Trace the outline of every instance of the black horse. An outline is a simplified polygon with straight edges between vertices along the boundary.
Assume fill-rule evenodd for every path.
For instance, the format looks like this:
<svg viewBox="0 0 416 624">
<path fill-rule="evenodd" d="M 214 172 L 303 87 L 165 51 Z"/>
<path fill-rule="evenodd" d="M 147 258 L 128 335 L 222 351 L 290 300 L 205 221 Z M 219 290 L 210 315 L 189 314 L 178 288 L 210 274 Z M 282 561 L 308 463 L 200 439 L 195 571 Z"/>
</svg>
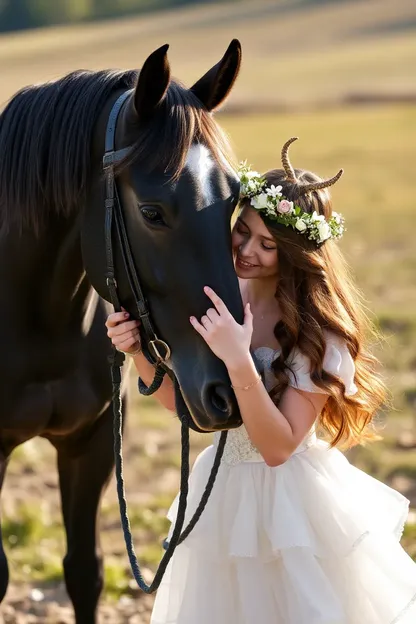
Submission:
<svg viewBox="0 0 416 624">
<path fill-rule="evenodd" d="M 221 60 L 189 90 L 171 78 L 166 45 L 150 55 L 140 71 L 76 71 L 55 82 L 25 88 L 14 96 L 0 117 L 0 341 L 3 355 L 0 364 L 0 484 L 13 449 L 35 435 L 48 439 L 56 449 L 67 546 L 64 567 L 66 585 L 75 610 L 77 624 L 91 624 L 96 621 L 96 609 L 102 586 L 102 567 L 96 521 L 100 498 L 113 470 L 111 383 L 107 359 L 110 349 L 103 324 L 109 311 L 105 278 L 104 211 L 105 189 L 102 166 L 105 130 L 110 110 L 123 91 L 131 90 L 117 123 L 116 148 L 133 147 L 118 168 L 118 188 L 131 249 L 156 330 L 172 349 L 171 364 L 194 422 L 204 430 L 228 428 L 241 422 L 225 368 L 189 325 L 189 315 L 201 316 L 209 304 L 202 287 L 208 283 L 219 293 L 237 319 L 242 321 L 242 307 L 231 255 L 230 218 L 238 198 L 239 183 L 229 164 L 226 140 L 210 114 L 227 96 L 238 74 L 241 55 L 240 44 L 234 40 Z M 121 303 L 135 315 L 128 279 L 120 268 L 120 250 L 115 246 L 116 274 Z M 8 560 L 0 547 L 0 599 L 4 597 L 8 583 Z"/>
</svg>

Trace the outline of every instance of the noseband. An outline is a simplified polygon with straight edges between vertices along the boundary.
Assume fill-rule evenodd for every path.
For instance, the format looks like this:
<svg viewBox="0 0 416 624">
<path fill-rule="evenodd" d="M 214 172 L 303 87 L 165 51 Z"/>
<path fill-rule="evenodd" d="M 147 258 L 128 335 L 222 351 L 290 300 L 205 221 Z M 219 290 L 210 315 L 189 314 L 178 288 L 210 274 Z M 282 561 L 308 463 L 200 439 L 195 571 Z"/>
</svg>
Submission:
<svg viewBox="0 0 416 624">
<path fill-rule="evenodd" d="M 168 370 L 167 363 L 171 355 L 171 350 L 167 343 L 159 338 L 153 328 L 147 303 L 136 270 L 128 238 L 116 182 L 115 165 L 124 159 L 131 151 L 131 146 L 115 151 L 115 135 L 118 116 L 128 97 L 133 93 L 131 89 L 119 96 L 113 106 L 108 119 L 105 140 L 105 153 L 103 159 L 106 192 L 105 207 L 105 219 L 106 281 L 111 301 L 115 311 L 121 310 L 116 281 L 113 245 L 114 232 L 120 250 L 123 264 L 141 323 L 141 329 L 146 340 L 142 341 L 144 356 L 156 367 L 154 381 L 148 387 L 139 378 L 139 391 L 145 395 L 151 395 L 159 389 Z M 177 382 L 175 378 L 176 410 L 181 421 L 181 436 L 182 448 L 179 504 L 177 517 L 171 537 L 151 585 L 146 584 L 143 578 L 134 548 L 128 516 L 124 482 L 122 449 L 123 419 L 121 393 L 121 369 L 126 356 L 113 346 L 109 360 L 111 367 L 115 466 L 121 520 L 127 551 L 135 580 L 143 591 L 150 594 L 157 590 L 167 566 L 176 548 L 189 534 L 195 526 L 205 507 L 213 487 L 220 464 L 227 436 L 227 431 L 222 432 L 212 469 L 207 485 L 200 502 L 186 529 L 182 532 L 187 504 L 189 469 L 189 425 L 191 418 L 182 396 Z"/>
</svg>

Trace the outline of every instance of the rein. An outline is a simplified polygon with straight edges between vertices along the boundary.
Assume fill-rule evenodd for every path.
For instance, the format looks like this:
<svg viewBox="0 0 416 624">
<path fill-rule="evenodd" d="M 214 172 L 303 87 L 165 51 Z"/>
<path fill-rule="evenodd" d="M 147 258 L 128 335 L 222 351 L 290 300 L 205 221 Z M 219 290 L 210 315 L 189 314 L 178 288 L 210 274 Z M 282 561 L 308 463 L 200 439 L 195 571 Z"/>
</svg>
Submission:
<svg viewBox="0 0 416 624">
<path fill-rule="evenodd" d="M 145 338 L 143 351 L 145 356 L 155 367 L 155 376 L 153 381 L 148 387 L 139 378 L 139 392 L 147 397 L 159 389 L 168 370 L 167 362 L 170 358 L 171 351 L 167 343 L 157 337 L 152 324 L 148 307 L 135 267 L 124 221 L 121 203 L 118 194 L 114 166 L 129 154 L 131 147 L 115 150 L 115 135 L 118 116 L 125 102 L 133 91 L 129 90 L 120 95 L 113 106 L 108 119 L 105 140 L 105 153 L 103 159 L 106 192 L 105 207 L 105 242 L 107 267 L 106 281 L 111 301 L 116 312 L 121 310 L 116 281 L 113 247 L 114 231 L 120 249 L 124 267 L 142 326 Z M 200 502 L 186 529 L 182 532 L 186 514 L 189 476 L 189 425 L 191 417 L 175 378 L 176 411 L 181 421 L 181 475 L 178 513 L 171 537 L 153 580 L 149 586 L 144 580 L 134 547 L 128 513 L 124 484 L 122 446 L 123 440 L 123 419 L 121 393 L 121 369 L 126 356 L 113 346 L 109 361 L 111 368 L 115 467 L 121 520 L 126 547 L 133 575 L 140 589 L 149 594 L 154 592 L 158 589 L 167 566 L 177 546 L 190 534 L 204 510 L 210 495 L 218 472 L 227 436 L 227 431 L 222 431 L 210 476 Z"/>
</svg>

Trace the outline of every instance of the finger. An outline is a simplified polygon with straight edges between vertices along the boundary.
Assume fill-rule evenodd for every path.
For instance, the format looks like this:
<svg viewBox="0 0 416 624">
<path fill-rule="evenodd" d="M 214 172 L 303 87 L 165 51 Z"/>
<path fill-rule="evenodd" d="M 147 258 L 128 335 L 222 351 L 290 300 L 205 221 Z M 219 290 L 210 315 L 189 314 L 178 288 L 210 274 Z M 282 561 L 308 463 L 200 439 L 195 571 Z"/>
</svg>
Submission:
<svg viewBox="0 0 416 624">
<path fill-rule="evenodd" d="M 105 324 L 108 328 L 110 327 L 114 327 L 120 323 L 126 321 L 127 318 L 129 318 L 129 314 L 126 312 L 116 312 L 109 315 L 105 323 Z"/>
<path fill-rule="evenodd" d="M 206 315 L 212 323 L 219 319 L 219 315 L 217 311 L 213 308 L 211 308 L 207 310 Z"/>
<path fill-rule="evenodd" d="M 126 314 L 126 318 L 129 318 L 130 316 L 130 315 L 127 311 L 123 306 L 121 306 L 121 310 Z M 136 319 L 136 323 L 140 326 L 141 325 L 141 321 L 140 319 Z"/>
<path fill-rule="evenodd" d="M 128 341 L 139 342 L 140 342 L 140 338 L 137 334 L 133 333 L 129 333 L 118 337 L 116 337 L 112 339 L 112 343 L 116 346 L 118 346 Z"/>
<path fill-rule="evenodd" d="M 140 336 L 138 330 L 134 331 L 128 332 L 122 334 L 122 335 L 115 336 L 111 339 L 113 344 L 116 346 L 118 346 L 123 342 L 131 338 L 132 338 L 136 341 L 140 341 Z"/>
<path fill-rule="evenodd" d="M 207 329 L 211 327 L 212 326 L 212 322 L 205 314 L 201 319 L 200 323 L 201 323 L 204 328 Z"/>
<path fill-rule="evenodd" d="M 134 329 L 137 329 L 138 325 L 137 321 L 133 320 L 134 321 L 128 321 L 120 323 L 118 325 L 110 327 L 107 332 L 107 334 L 110 338 L 114 336 L 118 336 L 123 334 Z"/>
<path fill-rule="evenodd" d="M 222 300 L 210 287 L 206 286 L 204 289 L 205 294 L 210 298 L 219 314 L 224 316 L 228 314 L 229 315 L 230 314 L 228 309 L 225 304 Z"/>
<path fill-rule="evenodd" d="M 207 331 L 195 317 L 191 316 L 190 318 L 190 322 L 191 324 L 194 328 L 201 336 L 205 338 L 207 335 Z"/>
<path fill-rule="evenodd" d="M 133 350 L 133 346 L 135 351 L 139 346 L 141 346 L 139 342 L 133 337 L 130 337 L 130 338 L 126 340 L 115 346 L 119 349 L 123 351 Z"/>
</svg>

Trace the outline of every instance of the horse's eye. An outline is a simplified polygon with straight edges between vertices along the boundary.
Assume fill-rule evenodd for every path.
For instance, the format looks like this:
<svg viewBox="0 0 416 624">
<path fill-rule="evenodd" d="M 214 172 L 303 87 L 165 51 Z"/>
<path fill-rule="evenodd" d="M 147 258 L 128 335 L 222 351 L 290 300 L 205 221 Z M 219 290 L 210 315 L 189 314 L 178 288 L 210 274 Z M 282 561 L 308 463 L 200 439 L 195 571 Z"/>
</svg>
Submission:
<svg viewBox="0 0 416 624">
<path fill-rule="evenodd" d="M 160 213 L 155 207 L 151 206 L 143 206 L 139 209 L 145 220 L 153 224 L 164 225 L 165 221 Z"/>
</svg>

